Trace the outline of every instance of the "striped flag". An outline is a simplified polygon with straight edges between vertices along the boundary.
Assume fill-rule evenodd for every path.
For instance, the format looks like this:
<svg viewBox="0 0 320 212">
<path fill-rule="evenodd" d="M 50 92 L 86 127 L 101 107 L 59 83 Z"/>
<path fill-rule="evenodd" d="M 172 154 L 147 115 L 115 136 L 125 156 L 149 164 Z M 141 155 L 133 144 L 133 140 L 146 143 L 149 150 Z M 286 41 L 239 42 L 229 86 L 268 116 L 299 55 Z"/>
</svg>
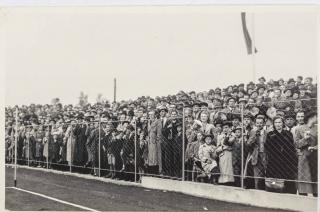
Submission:
<svg viewBox="0 0 320 212">
<path fill-rule="evenodd" d="M 241 15 L 242 25 L 245 41 L 247 49 L 247 52 L 249 55 L 252 54 L 252 41 L 249 33 L 247 28 L 246 21 L 246 14 L 245 12 L 241 12 Z M 256 54 L 257 52 L 257 50 L 254 46 L 255 52 Z"/>
</svg>

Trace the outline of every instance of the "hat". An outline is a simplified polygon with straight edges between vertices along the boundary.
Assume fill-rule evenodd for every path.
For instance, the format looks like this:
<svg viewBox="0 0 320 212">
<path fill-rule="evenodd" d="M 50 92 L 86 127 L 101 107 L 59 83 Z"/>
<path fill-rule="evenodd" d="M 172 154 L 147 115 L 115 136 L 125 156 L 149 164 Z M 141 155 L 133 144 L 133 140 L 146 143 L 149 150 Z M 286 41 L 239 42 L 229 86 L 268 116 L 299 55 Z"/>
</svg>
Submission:
<svg viewBox="0 0 320 212">
<path fill-rule="evenodd" d="M 237 100 L 235 98 L 231 96 L 231 98 L 230 96 L 227 100 L 228 104 L 230 100 L 233 99 L 235 101 Z"/>
<path fill-rule="evenodd" d="M 232 125 L 233 124 L 229 121 L 225 121 L 223 122 L 222 123 L 222 127 L 226 125 L 228 125 L 230 128 Z"/>
<path fill-rule="evenodd" d="M 194 107 L 195 106 L 199 106 L 200 108 L 200 105 L 201 107 L 200 102 L 196 102 L 198 101 L 194 102 L 192 106 Z"/>
<path fill-rule="evenodd" d="M 53 130 L 52 135 L 59 135 L 59 132 L 58 131 L 54 131 Z"/>
<path fill-rule="evenodd" d="M 211 137 L 209 138 L 214 139 L 214 135 L 212 134 L 205 134 L 204 137 L 205 140 L 207 137 Z"/>
<path fill-rule="evenodd" d="M 244 118 L 248 118 L 252 120 L 253 118 L 252 114 L 249 112 L 247 113 L 245 113 L 243 117 Z"/>
<path fill-rule="evenodd" d="M 313 81 L 313 78 L 311 77 L 306 77 L 305 80 L 307 80 L 307 79 L 311 81 Z"/>
<path fill-rule="evenodd" d="M 208 107 L 208 103 L 204 102 L 200 102 L 199 106 L 202 107 L 203 106 Z"/>
<path fill-rule="evenodd" d="M 216 118 L 218 119 L 215 119 L 213 123 L 214 125 L 215 126 L 219 124 L 223 125 L 221 124 L 223 124 L 223 120 L 220 119 L 220 118 Z"/>
<path fill-rule="evenodd" d="M 300 94 L 300 93 L 299 89 L 293 89 L 292 92 L 292 94 L 296 93 L 299 94 Z"/>
<path fill-rule="evenodd" d="M 108 118 L 102 117 L 101 120 L 101 122 L 108 122 Z"/>
<path fill-rule="evenodd" d="M 231 114 L 231 118 L 232 120 L 237 119 L 241 120 L 241 116 L 238 114 Z"/>
<path fill-rule="evenodd" d="M 162 106 L 159 108 L 159 112 L 163 111 L 168 112 L 168 109 L 164 106 Z"/>
<path fill-rule="evenodd" d="M 290 118 L 295 119 L 295 115 L 294 112 L 290 111 L 286 111 L 288 112 L 285 112 L 284 117 L 285 119 Z"/>
<path fill-rule="evenodd" d="M 267 80 L 263 77 L 261 77 L 257 80 L 261 81 L 260 80 L 266 81 Z"/>
<path fill-rule="evenodd" d="M 241 102 L 246 102 L 248 101 L 244 98 L 240 98 L 238 102 L 240 103 Z"/>
<path fill-rule="evenodd" d="M 128 112 L 128 116 L 134 116 L 134 111 L 130 110 Z"/>
<path fill-rule="evenodd" d="M 286 113 L 282 110 L 278 109 L 277 111 L 276 109 L 276 115 L 279 116 L 280 114 L 280 116 L 284 116 L 285 114 Z M 282 114 L 283 114 L 284 115 L 282 115 Z"/>
<path fill-rule="evenodd" d="M 126 123 L 130 124 L 131 123 L 127 120 L 126 120 L 122 122 L 122 124 Z"/>
<path fill-rule="evenodd" d="M 265 115 L 261 114 L 257 114 L 255 117 L 255 119 L 261 119 L 265 120 L 266 116 L 265 118 Z"/>
<path fill-rule="evenodd" d="M 240 126 L 238 126 L 231 131 L 236 132 L 234 131 L 238 130 L 242 131 L 242 127 Z"/>
<path fill-rule="evenodd" d="M 279 84 L 280 86 L 279 81 L 274 81 L 273 86 L 279 86 Z"/>
<path fill-rule="evenodd" d="M 315 110 L 311 110 L 306 113 L 305 112 L 305 117 L 304 118 L 306 123 L 311 117 L 312 119 L 312 117 L 317 115 L 317 111 Z"/>
<path fill-rule="evenodd" d="M 288 84 L 293 82 L 294 84 L 295 82 L 293 78 L 290 78 L 287 83 L 288 83 Z"/>
<path fill-rule="evenodd" d="M 264 85 L 260 84 L 258 84 L 256 90 L 260 90 L 258 89 L 263 88 L 265 90 L 266 89 Z"/>
</svg>

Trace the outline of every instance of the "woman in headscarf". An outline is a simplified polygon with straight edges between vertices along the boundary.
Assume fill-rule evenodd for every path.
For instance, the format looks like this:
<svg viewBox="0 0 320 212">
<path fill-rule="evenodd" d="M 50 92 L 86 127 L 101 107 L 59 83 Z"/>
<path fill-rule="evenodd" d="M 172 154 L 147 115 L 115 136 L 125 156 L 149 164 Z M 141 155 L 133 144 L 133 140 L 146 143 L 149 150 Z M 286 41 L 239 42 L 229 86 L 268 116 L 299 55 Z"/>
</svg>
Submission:
<svg viewBox="0 0 320 212">
<path fill-rule="evenodd" d="M 273 118 L 273 130 L 267 134 L 265 146 L 265 150 L 267 159 L 266 176 L 268 178 L 279 179 L 283 179 L 284 181 L 283 187 L 282 191 L 286 193 L 291 193 L 296 194 L 296 189 L 294 181 L 297 176 L 297 159 L 296 150 L 294 145 L 293 136 L 290 132 L 284 129 L 284 121 L 281 117 L 277 116 Z M 266 189 L 271 191 L 274 189 L 268 187 L 266 183 Z M 273 181 L 272 184 L 276 184 L 278 182 Z M 281 190 L 282 185 L 279 189 Z M 287 181 L 291 179 L 292 181 Z"/>
</svg>

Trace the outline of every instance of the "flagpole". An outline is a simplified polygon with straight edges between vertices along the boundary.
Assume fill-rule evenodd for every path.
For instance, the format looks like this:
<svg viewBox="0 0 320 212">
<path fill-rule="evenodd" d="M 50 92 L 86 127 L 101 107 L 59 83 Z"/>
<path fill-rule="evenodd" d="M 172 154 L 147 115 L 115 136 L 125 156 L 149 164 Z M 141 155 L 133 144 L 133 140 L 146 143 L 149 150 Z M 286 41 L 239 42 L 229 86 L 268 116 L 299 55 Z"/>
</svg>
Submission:
<svg viewBox="0 0 320 212">
<path fill-rule="evenodd" d="M 255 55 L 255 15 L 256 14 L 252 13 L 252 22 L 251 20 L 252 28 L 252 47 L 251 45 L 252 49 L 252 69 L 253 79 L 252 79 L 255 84 L 256 80 L 256 63 L 255 58 L 256 60 Z"/>
</svg>

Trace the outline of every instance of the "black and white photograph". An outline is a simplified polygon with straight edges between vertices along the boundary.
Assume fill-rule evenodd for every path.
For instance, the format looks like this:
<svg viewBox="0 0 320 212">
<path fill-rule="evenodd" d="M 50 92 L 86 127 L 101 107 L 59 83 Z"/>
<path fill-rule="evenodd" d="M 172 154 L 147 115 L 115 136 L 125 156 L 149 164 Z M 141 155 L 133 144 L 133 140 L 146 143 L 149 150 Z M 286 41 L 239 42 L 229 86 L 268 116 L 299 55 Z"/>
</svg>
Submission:
<svg viewBox="0 0 320 212">
<path fill-rule="evenodd" d="M 263 5 L 157 4 L 63 5 L 22 5 L 0 6 L 0 54 L 3 72 L 2 139 L 2 201 L 1 209 L 8 211 L 253 211 L 263 212 L 282 211 L 318 211 L 318 113 L 317 84 L 320 65 L 319 52 L 320 19 L 319 6 L 311 5 Z"/>
</svg>

